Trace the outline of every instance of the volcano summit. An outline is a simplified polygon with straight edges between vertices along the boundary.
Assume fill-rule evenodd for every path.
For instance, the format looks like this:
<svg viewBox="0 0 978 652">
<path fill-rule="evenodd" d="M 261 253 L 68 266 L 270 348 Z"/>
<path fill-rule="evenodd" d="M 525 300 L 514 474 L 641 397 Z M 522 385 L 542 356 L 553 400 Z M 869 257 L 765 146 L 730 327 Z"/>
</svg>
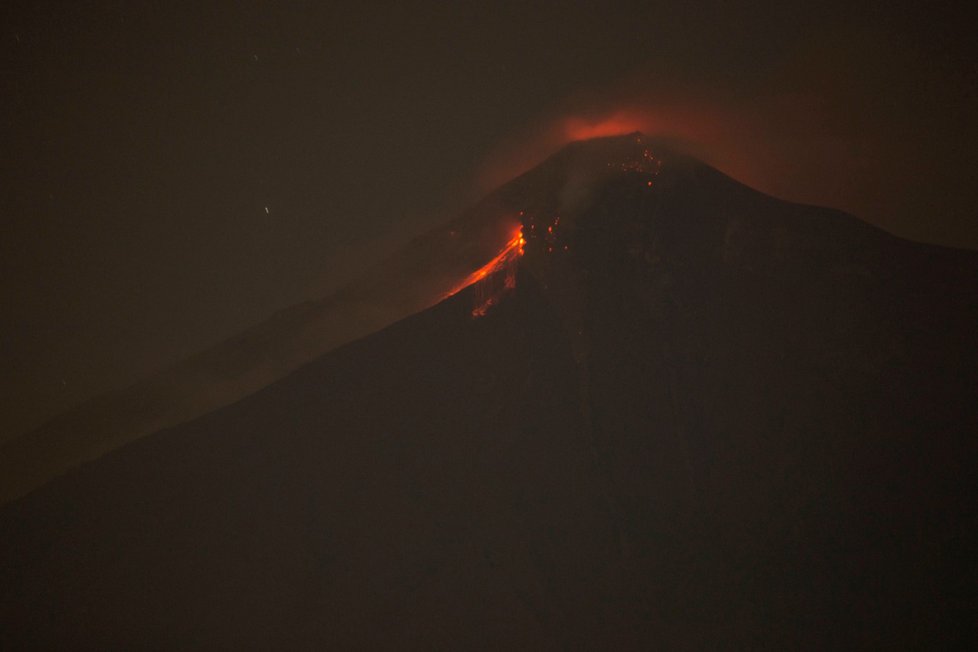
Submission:
<svg viewBox="0 0 978 652">
<path fill-rule="evenodd" d="M 638 134 L 574 143 L 495 192 L 424 244 L 428 251 L 474 231 L 495 244 L 464 254 L 478 260 L 440 288 L 444 301 L 316 358 L 237 402 L 143 437 L 44 485 L 0 509 L 0 648 L 5 649 L 500 649 L 957 648 L 974 642 L 976 520 L 974 506 L 978 421 L 978 254 L 903 241 L 838 211 L 787 203 L 764 195 Z"/>
</svg>

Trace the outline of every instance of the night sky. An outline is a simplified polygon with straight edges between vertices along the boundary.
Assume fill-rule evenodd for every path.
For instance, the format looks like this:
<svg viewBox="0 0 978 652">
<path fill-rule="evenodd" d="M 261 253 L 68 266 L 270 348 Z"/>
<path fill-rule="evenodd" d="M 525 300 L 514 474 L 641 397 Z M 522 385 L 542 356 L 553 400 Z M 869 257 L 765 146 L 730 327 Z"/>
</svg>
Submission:
<svg viewBox="0 0 978 652">
<path fill-rule="evenodd" d="M 904 238 L 977 249 L 975 161 L 978 74 L 968 11 L 904 10 L 849 2 L 800 4 L 662 3 L 554 2 L 392 4 L 315 2 L 300 4 L 241 2 L 170 3 L 6 1 L 0 11 L 0 140 L 4 151 L 0 236 L 0 439 L 8 438 L 89 397 L 126 384 L 223 339 L 296 302 L 321 296 L 425 229 L 443 221 L 491 186 L 538 160 L 571 137 L 618 123 L 682 140 L 701 157 L 751 185 L 785 198 L 843 208 Z"/>
</svg>

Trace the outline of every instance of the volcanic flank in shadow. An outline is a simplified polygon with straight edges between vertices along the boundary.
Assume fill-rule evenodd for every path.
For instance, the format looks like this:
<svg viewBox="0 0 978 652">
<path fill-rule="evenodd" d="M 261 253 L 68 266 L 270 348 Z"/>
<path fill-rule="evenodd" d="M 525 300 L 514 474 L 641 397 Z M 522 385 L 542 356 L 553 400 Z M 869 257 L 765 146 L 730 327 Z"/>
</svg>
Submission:
<svg viewBox="0 0 978 652">
<path fill-rule="evenodd" d="M 978 356 L 971 342 L 978 319 L 978 254 L 906 242 L 837 211 L 786 203 L 755 192 L 705 165 L 661 150 L 638 134 L 572 145 L 487 199 L 515 214 L 523 241 L 512 287 L 477 318 L 479 282 L 413 316 L 326 354 L 235 404 L 152 434 L 67 474 L 0 510 L 0 645 L 4 648 L 360 648 L 545 649 L 961 647 L 973 641 L 976 447 Z"/>
<path fill-rule="evenodd" d="M 214 347 L 127 388 L 99 396 L 0 446 L 0 504 L 14 499 L 69 470 L 144 435 L 188 420 L 247 396 L 327 351 L 424 309 L 478 281 L 473 311 L 484 313 L 515 281 L 515 261 L 521 229 L 521 207 L 549 204 L 550 198 L 557 201 L 552 210 L 568 212 L 589 201 L 591 192 L 608 173 L 644 151 L 645 146 L 634 148 L 636 136 L 596 140 L 587 148 L 571 147 L 555 154 L 548 162 L 496 190 L 448 223 L 415 238 L 395 254 L 347 286 L 321 300 L 296 305 Z M 509 269 L 505 277 L 491 273 L 497 267 Z"/>
</svg>

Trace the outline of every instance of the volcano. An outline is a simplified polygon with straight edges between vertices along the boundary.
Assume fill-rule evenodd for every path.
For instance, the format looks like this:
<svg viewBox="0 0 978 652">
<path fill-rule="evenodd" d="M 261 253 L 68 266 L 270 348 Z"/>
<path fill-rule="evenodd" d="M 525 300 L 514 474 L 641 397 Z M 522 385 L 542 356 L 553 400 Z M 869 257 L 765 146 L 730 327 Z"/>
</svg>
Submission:
<svg viewBox="0 0 978 652">
<path fill-rule="evenodd" d="M 978 420 L 978 254 L 901 240 L 838 211 L 788 203 L 765 196 L 640 134 L 575 142 L 489 196 L 472 211 L 496 238 L 496 251 L 469 269 L 465 288 L 446 285 L 442 302 L 320 356 L 239 401 L 133 441 L 0 508 L 0 645 L 2 649 L 497 649 L 958 648 L 974 642 L 976 517 L 974 507 Z"/>
</svg>

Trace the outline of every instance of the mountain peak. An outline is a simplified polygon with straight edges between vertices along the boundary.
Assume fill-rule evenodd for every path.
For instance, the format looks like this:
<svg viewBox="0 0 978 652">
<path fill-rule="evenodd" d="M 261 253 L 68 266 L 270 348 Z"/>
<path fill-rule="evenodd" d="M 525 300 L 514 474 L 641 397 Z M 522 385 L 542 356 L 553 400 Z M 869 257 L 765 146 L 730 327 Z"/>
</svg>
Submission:
<svg viewBox="0 0 978 652">
<path fill-rule="evenodd" d="M 422 236 L 348 293 L 267 325 L 196 361 L 168 384 L 199 400 L 229 377 L 253 392 L 236 402 L 152 435 L 72 471 L 0 511 L 0 648 L 9 649 L 190 647 L 288 649 L 425 647 L 522 649 L 964 647 L 972 631 L 973 570 L 978 360 L 972 337 L 978 317 L 978 257 L 900 240 L 836 211 L 782 202 L 751 190 L 701 163 L 688 164 L 635 134 L 573 143 L 443 227 Z M 200 408 L 145 387 L 91 413 L 93 428 L 126 407 L 135 417 L 116 431 L 123 438 L 168 407 L 172 418 Z M 321 355 L 325 329 L 343 318 L 378 326 L 369 310 L 386 299 L 414 315 Z M 45 433 L 61 453 L 88 434 L 75 422 Z M 433 307 L 429 290 L 475 280 Z"/>
</svg>

